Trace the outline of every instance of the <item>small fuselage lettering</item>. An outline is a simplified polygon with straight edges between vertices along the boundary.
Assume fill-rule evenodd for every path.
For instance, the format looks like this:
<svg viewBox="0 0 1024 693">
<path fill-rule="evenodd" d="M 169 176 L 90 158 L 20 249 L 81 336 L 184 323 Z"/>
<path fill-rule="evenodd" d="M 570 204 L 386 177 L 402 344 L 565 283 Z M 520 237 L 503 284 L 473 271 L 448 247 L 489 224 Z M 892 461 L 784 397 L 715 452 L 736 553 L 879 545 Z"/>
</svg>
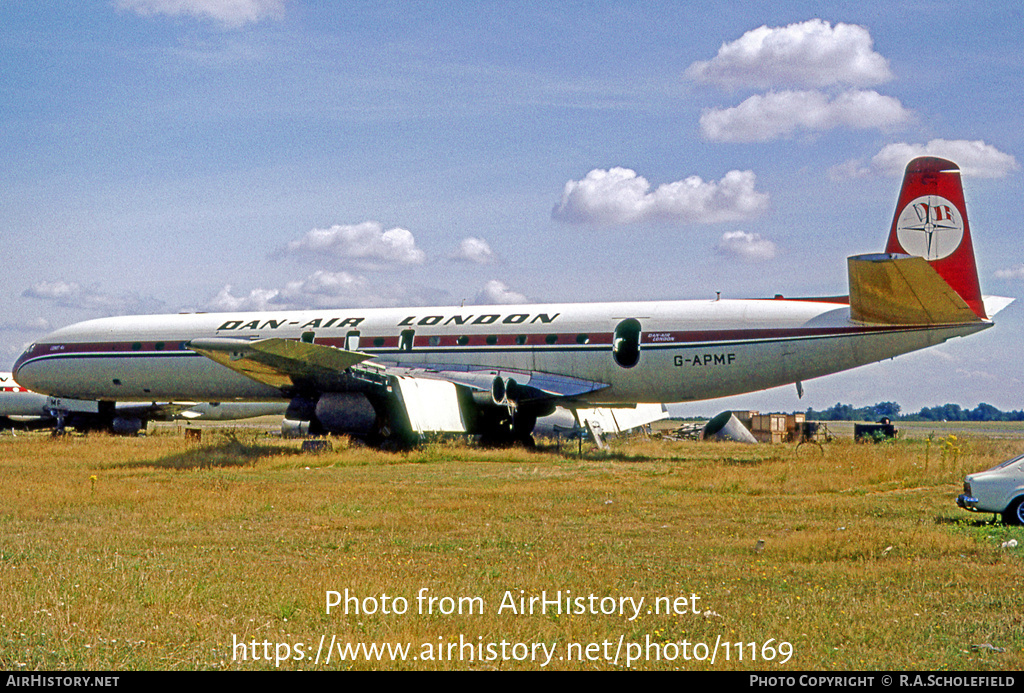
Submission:
<svg viewBox="0 0 1024 693">
<path fill-rule="evenodd" d="M 736 353 L 706 353 L 702 354 L 696 354 L 691 357 L 687 357 L 682 355 L 676 355 L 673 362 L 675 367 L 704 367 L 711 366 L 730 365 L 734 363 L 736 358 Z"/>
</svg>

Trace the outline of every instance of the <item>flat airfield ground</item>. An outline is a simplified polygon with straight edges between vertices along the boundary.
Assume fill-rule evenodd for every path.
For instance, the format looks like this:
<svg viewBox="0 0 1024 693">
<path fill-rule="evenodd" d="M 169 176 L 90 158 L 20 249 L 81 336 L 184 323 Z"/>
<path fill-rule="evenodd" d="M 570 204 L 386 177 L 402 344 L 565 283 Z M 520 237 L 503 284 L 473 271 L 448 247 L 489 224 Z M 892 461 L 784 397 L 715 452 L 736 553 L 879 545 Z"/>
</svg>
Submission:
<svg viewBox="0 0 1024 693">
<path fill-rule="evenodd" d="M 953 504 L 965 476 L 1024 450 L 1024 429 L 915 431 L 892 444 L 859 445 L 844 437 L 823 445 L 746 445 L 633 438 L 602 451 L 542 443 L 539 450 L 485 450 L 457 441 L 438 441 L 403 454 L 373 451 L 337 438 L 330 453 L 301 453 L 299 441 L 279 440 L 257 427 L 206 426 L 198 443 L 173 425 L 152 427 L 147 437 L 1 435 L 0 448 L 0 670 L 271 669 L 643 669 L 787 671 L 939 670 L 1008 671 L 1024 667 L 1024 589 L 1020 587 L 1024 531 L 960 509 Z"/>
</svg>

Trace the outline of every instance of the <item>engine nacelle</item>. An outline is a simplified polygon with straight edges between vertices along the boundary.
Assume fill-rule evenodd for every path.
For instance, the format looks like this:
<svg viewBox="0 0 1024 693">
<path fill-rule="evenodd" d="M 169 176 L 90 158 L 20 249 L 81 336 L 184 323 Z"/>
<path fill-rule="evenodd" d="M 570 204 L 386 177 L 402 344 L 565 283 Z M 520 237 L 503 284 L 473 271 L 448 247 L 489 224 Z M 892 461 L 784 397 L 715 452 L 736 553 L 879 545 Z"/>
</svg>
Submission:
<svg viewBox="0 0 1024 693">
<path fill-rule="evenodd" d="M 375 432 L 377 427 L 377 413 L 373 405 L 364 393 L 323 393 L 315 402 L 310 399 L 300 398 L 293 400 L 282 423 L 282 435 L 286 437 L 301 437 L 331 433 L 359 436 L 367 436 Z"/>
<path fill-rule="evenodd" d="M 298 420 L 283 418 L 281 427 L 282 437 L 287 438 L 303 438 L 310 436 L 310 421 L 306 420 Z"/>
<path fill-rule="evenodd" d="M 489 389 L 485 390 L 482 389 L 473 391 L 472 396 L 473 401 L 478 407 L 485 408 L 501 406 L 506 408 L 509 403 L 507 399 L 508 394 L 505 380 L 499 376 L 494 376 L 490 383 Z"/>
<path fill-rule="evenodd" d="M 377 417 L 376 411 L 368 398 L 363 393 L 326 393 L 320 396 L 315 409 L 316 417 L 327 432 L 357 435 L 366 435 L 373 432 Z"/>
</svg>

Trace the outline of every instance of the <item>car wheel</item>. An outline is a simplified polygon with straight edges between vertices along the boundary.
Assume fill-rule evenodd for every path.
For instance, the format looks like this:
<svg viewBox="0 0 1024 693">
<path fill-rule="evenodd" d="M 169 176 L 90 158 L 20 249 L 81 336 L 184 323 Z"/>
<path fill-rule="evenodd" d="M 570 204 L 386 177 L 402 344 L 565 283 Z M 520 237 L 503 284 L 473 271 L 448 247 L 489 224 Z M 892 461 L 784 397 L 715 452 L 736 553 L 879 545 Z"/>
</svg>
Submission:
<svg viewBox="0 0 1024 693">
<path fill-rule="evenodd" d="M 1024 498 L 1017 498 L 1012 502 L 1002 514 L 1003 524 L 1010 525 L 1020 525 L 1024 524 Z"/>
</svg>

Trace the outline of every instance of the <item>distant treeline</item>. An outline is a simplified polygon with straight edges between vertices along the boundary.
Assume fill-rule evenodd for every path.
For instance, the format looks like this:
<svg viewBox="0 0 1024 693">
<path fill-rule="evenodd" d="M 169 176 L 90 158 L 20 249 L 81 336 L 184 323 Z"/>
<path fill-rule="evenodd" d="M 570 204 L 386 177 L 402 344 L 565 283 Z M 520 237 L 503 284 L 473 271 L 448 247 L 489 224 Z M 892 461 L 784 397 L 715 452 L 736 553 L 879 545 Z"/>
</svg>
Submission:
<svg viewBox="0 0 1024 693">
<path fill-rule="evenodd" d="M 1016 410 L 1006 412 L 986 403 L 981 403 L 973 409 L 964 409 L 956 404 L 948 404 L 932 407 L 926 407 L 915 413 L 902 414 L 900 405 L 894 402 L 882 402 L 871 406 L 855 408 L 851 405 L 838 403 L 830 408 L 820 411 L 808 408 L 806 412 L 806 420 L 825 421 L 877 421 L 883 418 L 892 420 L 915 421 L 1024 421 L 1024 411 Z"/>
</svg>

